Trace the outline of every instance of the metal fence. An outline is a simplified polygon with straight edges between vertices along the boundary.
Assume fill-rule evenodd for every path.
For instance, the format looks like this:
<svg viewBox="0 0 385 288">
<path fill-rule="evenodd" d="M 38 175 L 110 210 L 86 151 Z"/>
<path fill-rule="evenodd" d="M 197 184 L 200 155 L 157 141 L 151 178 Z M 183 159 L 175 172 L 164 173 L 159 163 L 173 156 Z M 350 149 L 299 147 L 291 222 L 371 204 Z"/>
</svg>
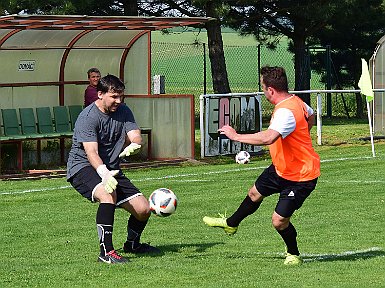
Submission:
<svg viewBox="0 0 385 288">
<path fill-rule="evenodd" d="M 213 93 L 210 63 L 207 46 L 203 43 L 191 44 L 152 42 L 152 75 L 163 75 L 165 79 L 165 94 L 195 94 L 195 111 L 198 118 L 199 112 L 199 95 Z M 229 82 L 232 93 L 238 93 L 257 92 L 261 91 L 259 81 L 259 68 L 265 65 L 285 67 L 289 82 L 289 88 L 294 89 L 295 84 L 294 55 L 288 51 L 287 46 L 279 46 L 273 50 L 263 46 L 230 46 L 224 45 L 224 51 Z M 307 54 L 305 66 L 309 69 L 311 89 L 326 89 L 327 69 L 328 54 L 326 48 L 319 47 L 315 48 L 310 47 L 303 52 Z M 333 116 L 346 117 L 355 116 L 356 110 L 356 104 L 355 94 L 334 94 L 331 103 Z M 263 98 L 262 103 L 263 117 L 271 114 L 272 105 Z M 319 72 L 316 72 L 312 67 L 317 60 Z M 323 111 L 328 111 L 327 106 Z M 320 65 L 325 67 L 320 69 Z"/>
</svg>

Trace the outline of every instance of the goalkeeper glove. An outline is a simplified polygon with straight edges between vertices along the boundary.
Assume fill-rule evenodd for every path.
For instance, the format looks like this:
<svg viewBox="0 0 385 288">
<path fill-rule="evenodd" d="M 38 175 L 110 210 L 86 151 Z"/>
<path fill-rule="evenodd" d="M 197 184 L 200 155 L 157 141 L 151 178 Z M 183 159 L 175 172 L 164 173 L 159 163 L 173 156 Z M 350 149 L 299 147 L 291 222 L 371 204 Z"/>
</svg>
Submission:
<svg viewBox="0 0 385 288">
<path fill-rule="evenodd" d="M 141 145 L 133 142 L 125 148 L 119 155 L 120 158 L 125 157 L 136 154 L 140 151 Z"/>
<path fill-rule="evenodd" d="M 116 179 L 113 177 L 116 176 L 119 172 L 119 170 L 111 170 L 111 171 L 107 169 L 106 165 L 103 164 L 103 165 L 98 166 L 96 172 L 97 170 L 98 175 L 102 178 L 102 184 L 104 187 L 106 192 L 108 193 L 112 193 L 116 188 L 118 183 Z"/>
</svg>

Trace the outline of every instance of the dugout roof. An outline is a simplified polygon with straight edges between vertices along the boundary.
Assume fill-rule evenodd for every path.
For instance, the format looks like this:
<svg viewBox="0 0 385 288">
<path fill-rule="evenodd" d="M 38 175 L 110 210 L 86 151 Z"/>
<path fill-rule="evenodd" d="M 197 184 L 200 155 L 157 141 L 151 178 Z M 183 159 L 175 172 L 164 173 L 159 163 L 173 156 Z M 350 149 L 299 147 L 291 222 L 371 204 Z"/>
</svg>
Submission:
<svg viewBox="0 0 385 288">
<path fill-rule="evenodd" d="M 151 90 L 151 31 L 183 26 L 200 25 L 214 19 L 206 17 L 147 17 L 125 16 L 49 15 L 9 15 L 0 17 L 0 76 L 0 94 L 8 96 L 0 98 L 0 106 L 7 108 L 18 107 L 25 105 L 36 106 L 38 101 L 47 106 L 77 104 L 84 85 L 88 83 L 84 73 L 91 67 L 98 67 L 103 75 L 108 73 L 118 75 L 127 85 L 127 94 L 149 94 Z M 38 100 L 31 96 L 26 102 L 26 93 L 30 94 L 40 95 Z M 54 100 L 51 95 L 59 95 L 59 101 Z M 40 91 L 35 93 L 31 87 L 37 87 Z M 22 87 L 27 87 L 29 92 L 22 91 Z M 46 93 L 51 98 L 44 98 Z"/>
<path fill-rule="evenodd" d="M 23 30 L 28 29 L 51 30 L 152 30 L 150 31 L 182 26 L 188 26 L 202 24 L 213 18 L 201 17 L 190 17 L 186 18 L 176 17 L 147 17 L 125 16 L 77 16 L 45 15 L 9 15 L 9 16 L 0 16 L 0 29 L 19 29 Z"/>
</svg>

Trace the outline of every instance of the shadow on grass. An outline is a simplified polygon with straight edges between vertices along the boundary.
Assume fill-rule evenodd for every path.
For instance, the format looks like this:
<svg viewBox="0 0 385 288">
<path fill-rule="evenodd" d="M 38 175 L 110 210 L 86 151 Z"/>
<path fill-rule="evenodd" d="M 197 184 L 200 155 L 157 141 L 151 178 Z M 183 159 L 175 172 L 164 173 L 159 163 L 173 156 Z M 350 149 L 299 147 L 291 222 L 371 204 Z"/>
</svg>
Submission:
<svg viewBox="0 0 385 288">
<path fill-rule="evenodd" d="M 221 242 L 216 242 L 212 243 L 185 243 L 175 244 L 165 245 L 161 245 L 155 246 L 162 251 L 162 253 L 154 254 L 138 254 L 135 256 L 142 257 L 160 257 L 167 253 L 171 252 L 176 253 L 183 253 L 190 254 L 189 257 L 191 257 L 191 255 L 201 255 L 201 253 L 206 252 L 206 250 L 214 246 L 218 245 L 222 245 L 225 243 Z M 119 253 L 123 252 L 123 249 L 116 249 Z"/>
<path fill-rule="evenodd" d="M 385 251 L 381 248 L 377 247 L 373 247 L 368 249 L 356 251 L 348 251 L 339 253 L 319 254 L 310 254 L 304 253 L 300 255 L 305 263 L 314 262 L 322 262 L 345 261 L 353 261 L 370 259 L 380 257 L 385 257 Z M 256 253 L 259 254 L 263 254 L 265 258 L 284 259 L 286 253 L 273 253 L 266 252 L 262 253 Z"/>
<path fill-rule="evenodd" d="M 343 261 L 352 261 L 369 259 L 379 257 L 385 257 L 385 251 L 383 251 L 383 249 L 375 247 L 370 249 L 358 251 L 351 251 L 345 252 L 338 254 L 322 254 L 318 255 L 304 254 L 302 256 L 304 260 L 304 262 L 320 262 Z"/>
<path fill-rule="evenodd" d="M 211 243 L 185 243 L 175 244 L 156 246 L 160 249 L 165 252 L 176 252 L 187 251 L 204 252 L 208 249 L 217 245 L 221 245 L 225 243 L 223 242 L 215 242 Z"/>
</svg>

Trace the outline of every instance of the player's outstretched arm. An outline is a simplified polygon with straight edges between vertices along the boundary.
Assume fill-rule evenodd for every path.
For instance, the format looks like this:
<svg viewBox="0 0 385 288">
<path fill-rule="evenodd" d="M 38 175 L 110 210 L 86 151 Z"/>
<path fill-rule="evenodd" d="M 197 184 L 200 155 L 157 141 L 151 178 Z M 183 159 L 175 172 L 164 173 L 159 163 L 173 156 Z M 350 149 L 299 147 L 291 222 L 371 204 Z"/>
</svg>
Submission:
<svg viewBox="0 0 385 288">
<path fill-rule="evenodd" d="M 238 134 L 235 129 L 228 125 L 226 125 L 219 129 L 218 128 L 218 132 L 225 135 L 230 139 L 236 141 L 253 145 L 269 145 L 273 143 L 280 137 L 281 137 L 280 133 L 272 129 L 268 129 L 264 131 L 259 132 L 250 134 Z"/>
</svg>

